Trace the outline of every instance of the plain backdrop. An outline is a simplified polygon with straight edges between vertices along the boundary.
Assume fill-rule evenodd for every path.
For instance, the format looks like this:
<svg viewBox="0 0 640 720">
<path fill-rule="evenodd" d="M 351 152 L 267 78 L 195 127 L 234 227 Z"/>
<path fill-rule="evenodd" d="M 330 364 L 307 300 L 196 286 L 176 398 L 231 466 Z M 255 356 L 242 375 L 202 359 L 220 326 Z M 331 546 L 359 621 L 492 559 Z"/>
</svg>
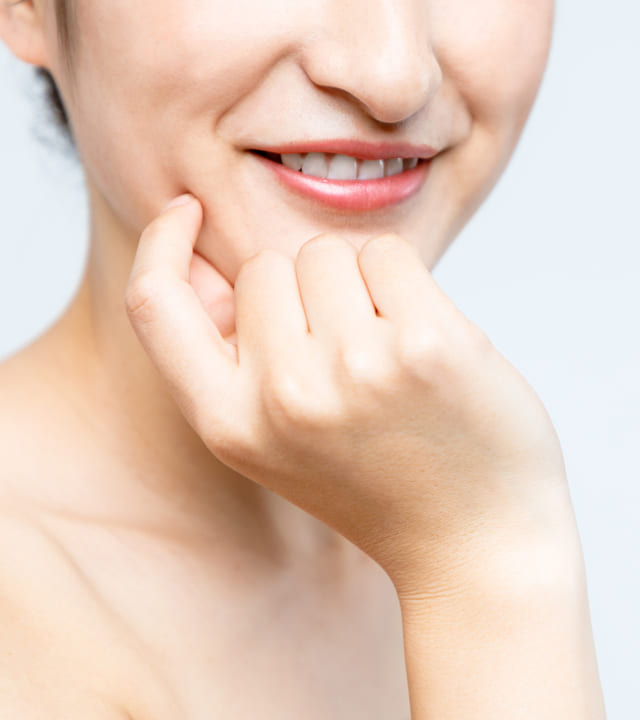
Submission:
<svg viewBox="0 0 640 720">
<path fill-rule="evenodd" d="M 433 274 L 442 287 L 533 385 L 548 409 L 562 443 L 586 560 L 594 632 L 609 718 L 640 719 L 640 522 L 640 322 L 640 225 L 637 200 L 640 166 L 640 113 L 638 72 L 640 68 L 640 6 L 630 0 L 559 0 L 551 59 L 540 95 L 515 156 L 495 191 L 449 250 Z M 2 215 L 0 250 L 0 358 L 10 354 L 36 336 L 60 314 L 75 292 L 85 259 L 87 218 L 81 172 L 62 152 L 50 147 L 52 138 L 32 71 L 13 60 L 0 44 L 0 200 Z"/>
</svg>

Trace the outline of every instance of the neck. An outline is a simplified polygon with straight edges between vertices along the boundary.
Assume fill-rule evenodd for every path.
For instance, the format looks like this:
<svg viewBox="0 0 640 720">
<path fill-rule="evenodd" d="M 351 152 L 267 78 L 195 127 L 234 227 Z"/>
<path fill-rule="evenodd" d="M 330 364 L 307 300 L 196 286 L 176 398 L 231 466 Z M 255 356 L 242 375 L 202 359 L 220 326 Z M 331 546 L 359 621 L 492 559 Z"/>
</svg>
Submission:
<svg viewBox="0 0 640 720">
<path fill-rule="evenodd" d="M 74 440 L 78 437 L 74 467 L 85 459 L 92 488 L 82 491 L 88 504 L 79 511 L 84 515 L 99 516 L 104 521 L 141 527 L 172 535 L 184 533 L 228 538 L 278 556 L 294 545 L 315 552 L 319 546 L 332 546 L 343 553 L 346 541 L 311 516 L 219 462 L 186 421 L 139 343 L 125 313 L 123 297 L 138 238 L 117 225 L 104 205 L 92 201 L 91 246 L 86 270 L 80 289 L 64 316 L 39 343 L 40 355 L 46 365 L 50 385 L 63 390 L 65 403 L 75 418 Z M 70 498 L 80 497 L 71 491 Z"/>
</svg>

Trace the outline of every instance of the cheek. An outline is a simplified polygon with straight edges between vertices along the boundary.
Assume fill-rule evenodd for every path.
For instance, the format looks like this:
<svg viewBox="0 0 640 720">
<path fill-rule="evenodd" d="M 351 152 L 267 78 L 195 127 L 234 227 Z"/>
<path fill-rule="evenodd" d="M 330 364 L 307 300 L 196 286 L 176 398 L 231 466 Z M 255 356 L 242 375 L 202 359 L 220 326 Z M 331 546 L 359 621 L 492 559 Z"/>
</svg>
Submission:
<svg viewBox="0 0 640 720">
<path fill-rule="evenodd" d="M 450 99 L 449 105 L 459 107 L 458 117 L 466 119 L 459 141 L 435 168 L 432 176 L 434 190 L 428 198 L 431 230 L 435 219 L 440 230 L 436 235 L 443 242 L 422 247 L 425 261 L 429 267 L 434 267 L 438 259 L 490 192 L 510 158 L 537 92 L 548 55 L 553 15 L 553 0 L 433 0 L 429 5 L 429 21 L 433 50 L 443 71 L 444 83 L 442 90 Z"/>
<path fill-rule="evenodd" d="M 282 48 L 282 25 L 273 9 L 286 0 L 272 0 L 268 8 L 259 0 L 153 0 L 96 0 L 79 4 L 77 24 L 80 31 L 77 52 L 76 92 L 70 94 L 69 108 L 81 157 L 93 180 L 119 217 L 133 229 L 140 230 L 156 212 L 158 199 L 169 196 L 184 188 L 175 188 L 177 145 L 183 137 L 202 137 L 204 143 L 211 142 L 218 119 L 258 83 L 261 73 Z M 184 158 L 185 164 L 195 159 Z"/>
<path fill-rule="evenodd" d="M 461 94 L 475 120 L 487 124 L 520 126 L 526 118 L 536 95 L 548 55 L 553 15 L 553 0 L 449 0 L 432 3 L 431 21 L 433 25 L 434 48 L 445 73 Z"/>
</svg>

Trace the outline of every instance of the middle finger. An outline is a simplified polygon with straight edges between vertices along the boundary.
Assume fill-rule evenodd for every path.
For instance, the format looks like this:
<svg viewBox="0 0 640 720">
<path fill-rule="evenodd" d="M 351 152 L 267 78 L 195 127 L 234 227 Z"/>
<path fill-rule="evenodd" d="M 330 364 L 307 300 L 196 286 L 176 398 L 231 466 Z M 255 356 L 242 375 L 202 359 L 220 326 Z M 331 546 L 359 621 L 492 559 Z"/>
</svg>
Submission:
<svg viewBox="0 0 640 720">
<path fill-rule="evenodd" d="M 358 265 L 358 251 L 353 245 L 336 235 L 324 234 L 311 239 L 301 247 L 296 258 L 296 269 L 300 294 L 311 334 L 322 342 L 343 347 L 359 336 L 363 336 L 371 331 L 376 320 L 376 311 Z"/>
</svg>

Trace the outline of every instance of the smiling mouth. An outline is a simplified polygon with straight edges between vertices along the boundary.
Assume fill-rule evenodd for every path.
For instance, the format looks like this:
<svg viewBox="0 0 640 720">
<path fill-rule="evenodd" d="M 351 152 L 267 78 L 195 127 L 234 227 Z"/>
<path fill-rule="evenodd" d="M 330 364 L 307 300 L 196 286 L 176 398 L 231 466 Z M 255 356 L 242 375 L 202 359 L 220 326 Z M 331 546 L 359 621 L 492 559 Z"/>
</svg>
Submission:
<svg viewBox="0 0 640 720">
<path fill-rule="evenodd" d="M 425 161 L 417 158 L 362 159 L 345 155 L 319 152 L 281 154 L 265 151 L 251 150 L 251 152 L 275 163 L 282 165 L 295 172 L 311 177 L 328 180 L 351 181 L 365 181 L 378 180 L 400 174 L 413 169 Z"/>
</svg>

